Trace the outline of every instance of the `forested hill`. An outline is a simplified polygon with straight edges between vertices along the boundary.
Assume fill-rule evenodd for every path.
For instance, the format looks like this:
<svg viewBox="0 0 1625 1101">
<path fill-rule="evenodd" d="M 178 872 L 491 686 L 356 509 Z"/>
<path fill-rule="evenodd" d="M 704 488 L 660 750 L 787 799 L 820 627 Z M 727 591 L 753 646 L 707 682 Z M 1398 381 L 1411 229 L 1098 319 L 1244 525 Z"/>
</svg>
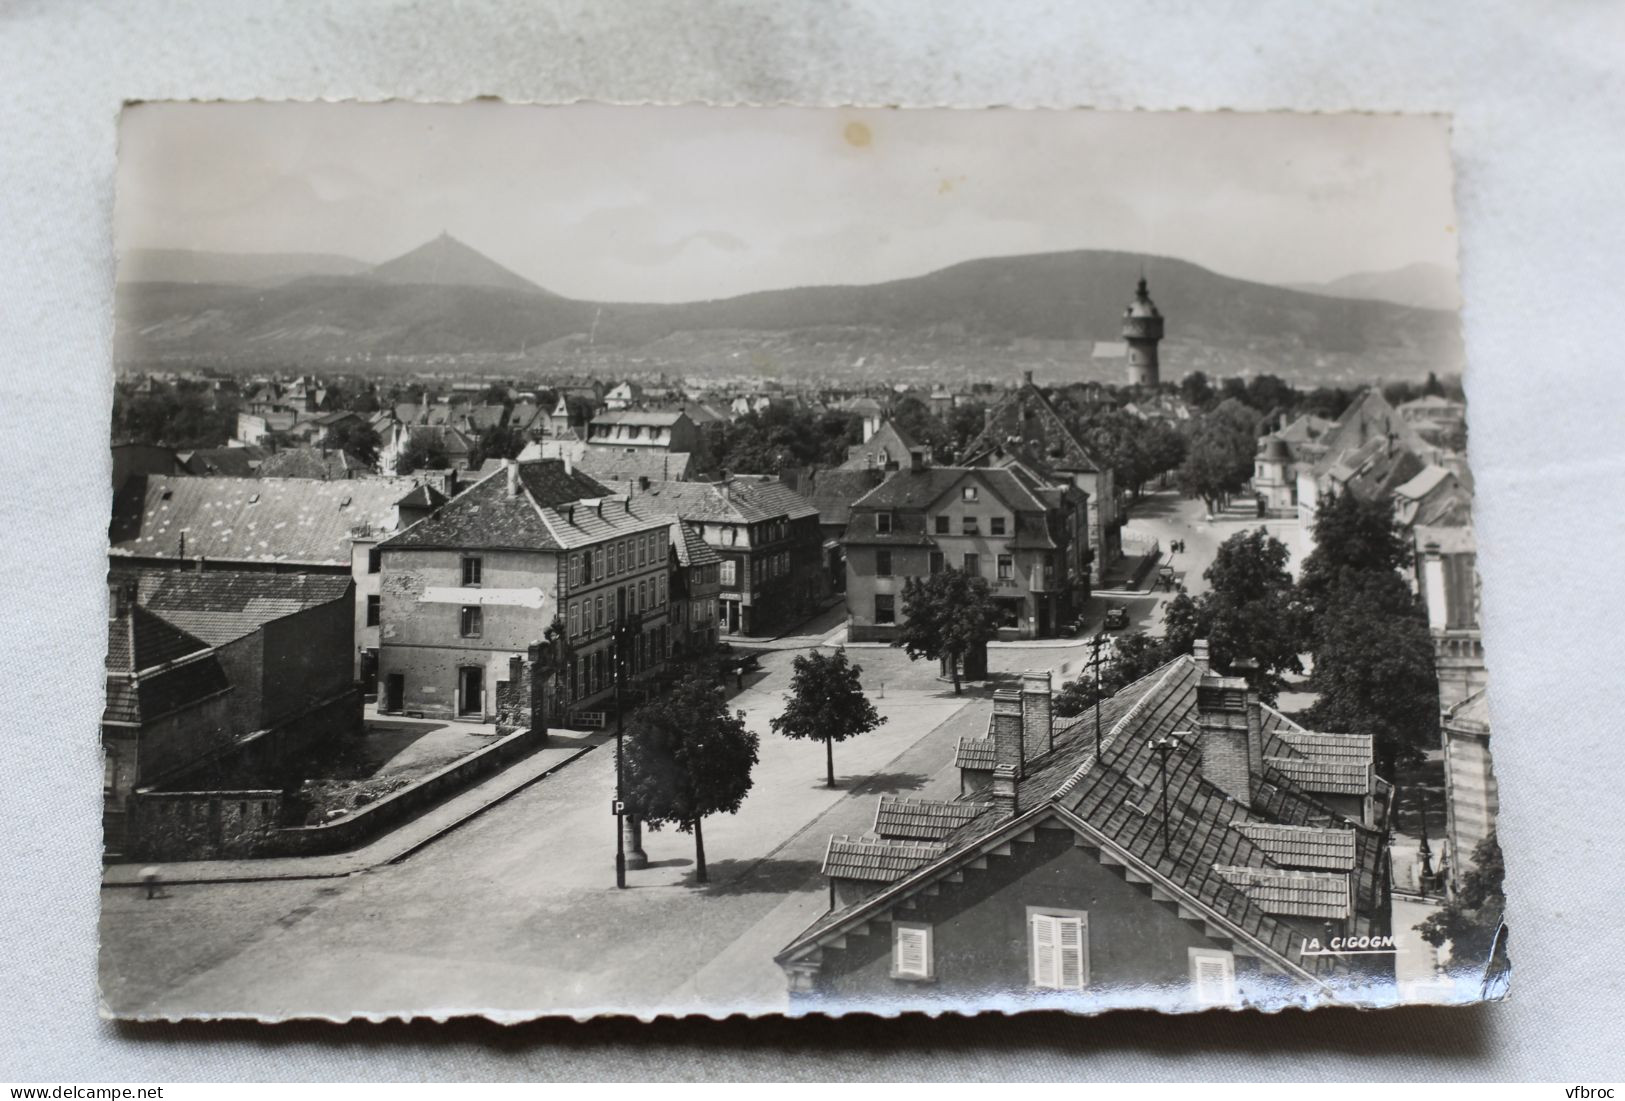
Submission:
<svg viewBox="0 0 1625 1101">
<path fill-rule="evenodd" d="M 800 287 L 680 304 L 595 303 L 555 296 L 456 243 L 434 254 L 456 262 L 394 261 L 354 275 L 317 274 L 272 286 L 142 281 L 121 284 L 118 299 L 120 359 L 130 361 L 256 356 L 298 364 L 340 356 L 531 356 L 542 366 L 583 354 L 631 358 L 675 369 L 741 370 L 751 362 L 837 373 L 890 363 L 955 368 L 981 362 L 991 375 L 1032 361 L 1088 359 L 1095 341 L 1117 341 L 1121 314 L 1142 271 L 1167 322 L 1168 348 L 1196 356 L 1183 369 L 1256 370 L 1309 379 L 1358 368 L 1389 377 L 1461 370 L 1462 352 L 1456 313 L 1314 294 L 1228 277 L 1184 261 L 1107 251 L 1075 251 L 973 260 L 917 277 L 871 285 Z"/>
</svg>

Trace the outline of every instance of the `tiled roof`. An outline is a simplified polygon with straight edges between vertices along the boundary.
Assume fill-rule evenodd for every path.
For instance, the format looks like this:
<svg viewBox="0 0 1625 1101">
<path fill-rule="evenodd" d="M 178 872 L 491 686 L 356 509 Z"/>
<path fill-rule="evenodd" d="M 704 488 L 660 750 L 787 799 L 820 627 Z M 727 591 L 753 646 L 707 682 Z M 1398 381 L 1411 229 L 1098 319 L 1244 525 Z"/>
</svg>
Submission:
<svg viewBox="0 0 1625 1101">
<path fill-rule="evenodd" d="M 823 866 L 823 874 L 832 878 L 853 879 L 877 882 L 890 882 L 942 855 L 945 849 L 940 844 L 907 843 L 871 838 L 853 838 L 843 835 L 831 838 Z"/>
<path fill-rule="evenodd" d="M 1304 872 L 1292 870 L 1221 866 L 1215 870 L 1269 915 L 1337 919 L 1349 917 L 1351 910 L 1349 879 L 1346 874 Z"/>
<path fill-rule="evenodd" d="M 989 413 L 986 428 L 966 447 L 966 462 L 977 464 L 1000 454 L 1008 454 L 1041 471 L 1095 471 L 1103 469 L 1102 465 L 1073 434 L 1042 392 L 1032 382 L 1026 382 L 1000 400 Z"/>
<path fill-rule="evenodd" d="M 639 488 L 634 497 L 640 506 L 693 522 L 713 521 L 747 523 L 776 518 L 793 519 L 817 515 L 816 509 L 782 482 L 736 479 L 725 483 L 668 481 L 652 482 L 647 490 Z"/>
<path fill-rule="evenodd" d="M 666 426 L 671 426 L 686 415 L 682 410 L 613 410 L 600 413 L 592 419 L 592 424 L 616 424 Z"/>
<path fill-rule="evenodd" d="M 272 454 L 260 463 L 256 471 L 258 478 L 278 477 L 323 480 L 343 480 L 369 476 L 373 473 L 369 467 L 343 450 L 308 447 L 286 449 Z"/>
<path fill-rule="evenodd" d="M 156 476 L 132 477 L 115 500 L 110 535 L 110 553 L 116 557 L 175 558 L 180 555 L 181 533 L 185 531 L 185 558 L 204 557 L 211 561 L 349 566 L 352 537 L 377 534 L 394 529 L 396 502 L 417 488 L 418 482 L 405 478 L 376 478 L 325 482 L 302 479 L 205 478 Z"/>
<path fill-rule="evenodd" d="M 133 673 L 156 667 L 208 648 L 206 643 L 138 605 L 133 605 L 126 614 L 109 619 L 109 638 L 106 665 L 108 673 Z"/>
<path fill-rule="evenodd" d="M 961 769 L 992 771 L 997 763 L 993 740 L 989 738 L 972 739 L 968 738 L 960 738 L 957 744 L 954 766 Z"/>
<path fill-rule="evenodd" d="M 852 504 L 874 489 L 880 482 L 883 472 L 877 469 L 856 469 L 831 468 L 813 471 L 798 489 L 799 494 L 817 509 L 821 523 L 831 525 L 846 525 Z"/>
<path fill-rule="evenodd" d="M 990 804 L 907 798 L 898 796 L 883 796 L 879 799 L 873 830 L 881 838 L 938 842 L 986 810 Z"/>
<path fill-rule="evenodd" d="M 1150 741 L 1197 728 L 1197 689 L 1205 670 L 1187 655 L 1158 669 L 1101 703 L 1102 755 L 1095 760 L 1093 712 L 1056 727 L 1054 749 L 1031 762 L 1018 787 L 1015 819 L 983 812 L 943 839 L 943 856 L 921 863 L 916 873 L 893 873 L 908 880 L 816 921 L 781 955 L 782 959 L 815 945 L 819 938 L 894 902 L 899 890 L 906 893 L 948 871 L 995 840 L 1010 823 L 1028 822 L 1047 812 L 1066 814 L 1129 859 L 1147 866 L 1174 889 L 1274 955 L 1281 965 L 1319 975 L 1346 969 L 1347 963 L 1331 956 L 1298 958 L 1296 930 L 1274 916 L 1286 907 L 1341 906 L 1337 916 L 1348 915 L 1351 894 L 1356 905 L 1351 930 L 1357 935 L 1377 929 L 1387 920 L 1382 873 L 1384 855 L 1381 834 L 1338 817 L 1274 766 L 1259 781 L 1251 801 L 1237 802 L 1202 777 L 1198 747 L 1189 740 L 1162 764 Z M 1264 822 L 1334 827 L 1354 834 L 1353 876 L 1342 876 L 1342 894 L 1320 882 L 1279 887 L 1274 881 L 1286 872 L 1267 850 L 1236 826 Z M 1261 710 L 1266 745 L 1291 762 L 1312 760 L 1283 739 L 1289 732 L 1301 743 L 1300 727 L 1267 706 Z M 1262 872 L 1255 899 L 1250 878 L 1242 889 L 1238 869 Z M 844 847 L 870 844 L 841 838 Z M 1162 815 L 1165 775 L 1167 818 Z"/>
<path fill-rule="evenodd" d="M 865 508 L 906 510 L 926 508 L 962 483 L 968 481 L 985 486 L 1005 505 L 1015 511 L 1044 512 L 1045 506 L 1013 470 L 999 468 L 927 467 L 922 470 L 900 469 L 853 503 L 852 508 Z"/>
<path fill-rule="evenodd" d="M 188 473 L 198 476 L 252 477 L 269 452 L 261 446 L 209 448 L 178 452 L 178 458 Z"/>
<path fill-rule="evenodd" d="M 606 481 L 631 481 L 643 476 L 652 480 L 667 480 L 682 481 L 688 478 L 693 457 L 690 452 L 669 452 L 661 450 L 644 450 L 631 453 L 587 447 L 583 447 L 575 464 L 594 477 Z"/>
<path fill-rule="evenodd" d="M 450 501 L 435 514 L 416 523 L 383 544 L 383 548 L 556 550 L 591 545 L 616 536 L 669 527 L 670 515 L 645 505 L 643 496 L 612 495 L 601 482 L 559 460 L 545 459 L 518 463 L 520 494 L 509 496 L 506 470 L 497 471 Z"/>
<path fill-rule="evenodd" d="M 109 618 L 104 722 L 138 725 L 206 699 L 230 686 L 218 661 L 208 644 L 135 603 L 123 613 Z"/>
<path fill-rule="evenodd" d="M 1364 796 L 1370 792 L 1370 776 L 1369 763 L 1345 763 L 1321 759 L 1278 757 L 1265 757 L 1265 763 L 1283 774 L 1294 783 L 1310 793 L 1355 795 Z"/>
<path fill-rule="evenodd" d="M 700 566 L 721 563 L 721 557 L 691 526 L 679 520 L 673 520 L 670 525 L 670 542 L 675 551 L 680 565 L 684 567 Z"/>
<path fill-rule="evenodd" d="M 1356 855 L 1356 832 L 1351 829 L 1332 829 L 1252 821 L 1232 823 L 1231 828 L 1243 833 L 1275 863 L 1284 867 L 1329 871 L 1348 872 L 1353 869 Z"/>
<path fill-rule="evenodd" d="M 1409 499 L 1419 499 L 1426 496 L 1446 481 L 1454 477 L 1453 472 L 1444 467 L 1436 465 L 1428 465 L 1411 479 L 1396 487 L 1394 492 L 1397 497 Z"/>
<path fill-rule="evenodd" d="M 317 574 L 283 574 L 252 571 L 186 571 L 155 568 L 136 571 L 139 606 L 210 646 L 219 646 L 247 635 L 274 620 L 348 597 L 353 583 L 349 575 Z"/>
</svg>

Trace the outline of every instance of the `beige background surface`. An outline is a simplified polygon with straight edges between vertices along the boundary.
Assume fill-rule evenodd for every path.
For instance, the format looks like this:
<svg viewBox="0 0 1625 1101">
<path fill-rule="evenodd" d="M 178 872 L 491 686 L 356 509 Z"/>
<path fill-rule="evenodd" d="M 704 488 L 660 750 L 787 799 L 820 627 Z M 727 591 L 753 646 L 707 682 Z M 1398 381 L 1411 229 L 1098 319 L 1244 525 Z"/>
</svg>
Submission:
<svg viewBox="0 0 1625 1101">
<path fill-rule="evenodd" d="M 1621 965 L 1621 582 L 1625 312 L 1625 219 L 1620 218 L 1625 6 L 1597 3 L 1213 2 L 1200 7 L 1152 3 L 624 3 L 13 3 L 0 14 L 0 439 L 6 443 L 0 489 L 0 670 L 6 706 L 0 752 L 1 1079 L 43 1082 L 308 1078 L 863 1077 L 1620 1078 Z M 115 114 L 128 98 L 403 97 L 457 100 L 485 93 L 515 100 L 689 101 L 1435 111 L 1454 112 L 1478 515 L 1516 974 L 1512 1003 L 1474 1011 L 1092 1019 L 544 1023 L 509 1030 L 483 1025 L 120 1028 L 97 1020 L 94 975 L 97 851 L 96 730 L 101 684 Z"/>
</svg>

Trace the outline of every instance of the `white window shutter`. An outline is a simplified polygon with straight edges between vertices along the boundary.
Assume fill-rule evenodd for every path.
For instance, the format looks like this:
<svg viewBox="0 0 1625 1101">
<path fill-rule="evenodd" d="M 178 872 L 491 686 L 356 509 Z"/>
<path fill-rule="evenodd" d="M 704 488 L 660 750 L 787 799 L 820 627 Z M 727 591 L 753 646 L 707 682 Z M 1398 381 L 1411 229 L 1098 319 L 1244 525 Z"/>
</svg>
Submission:
<svg viewBox="0 0 1625 1101">
<path fill-rule="evenodd" d="M 1192 979 L 1196 1001 L 1201 1004 L 1210 1005 L 1229 1004 L 1234 1001 L 1234 957 L 1228 952 L 1197 952 L 1193 950 L 1191 959 L 1192 967 Z"/>
<path fill-rule="evenodd" d="M 1058 919 L 1052 915 L 1034 914 L 1029 917 L 1032 945 L 1032 982 L 1036 987 L 1053 988 L 1059 986 L 1059 971 L 1057 953 L 1057 943 L 1059 938 Z"/>
<path fill-rule="evenodd" d="M 1085 920 L 1077 917 L 1055 918 L 1058 928 L 1059 966 L 1060 970 L 1058 986 L 1063 989 L 1082 989 L 1086 983 L 1084 968 L 1084 940 Z"/>
<path fill-rule="evenodd" d="M 895 950 L 894 965 L 897 975 L 928 977 L 930 973 L 929 958 L 929 933 L 925 928 L 897 926 L 894 940 Z"/>
</svg>

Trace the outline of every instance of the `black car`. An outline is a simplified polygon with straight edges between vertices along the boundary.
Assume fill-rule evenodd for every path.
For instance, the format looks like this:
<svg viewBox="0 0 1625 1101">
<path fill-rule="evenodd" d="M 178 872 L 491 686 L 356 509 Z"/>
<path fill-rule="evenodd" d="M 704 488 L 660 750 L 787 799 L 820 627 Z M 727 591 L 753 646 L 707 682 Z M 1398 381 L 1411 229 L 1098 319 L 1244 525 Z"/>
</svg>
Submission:
<svg viewBox="0 0 1625 1101">
<path fill-rule="evenodd" d="M 1120 605 L 1111 605 L 1106 610 L 1103 622 L 1104 628 L 1108 630 L 1123 630 L 1129 626 L 1129 618 L 1126 608 Z"/>
</svg>

